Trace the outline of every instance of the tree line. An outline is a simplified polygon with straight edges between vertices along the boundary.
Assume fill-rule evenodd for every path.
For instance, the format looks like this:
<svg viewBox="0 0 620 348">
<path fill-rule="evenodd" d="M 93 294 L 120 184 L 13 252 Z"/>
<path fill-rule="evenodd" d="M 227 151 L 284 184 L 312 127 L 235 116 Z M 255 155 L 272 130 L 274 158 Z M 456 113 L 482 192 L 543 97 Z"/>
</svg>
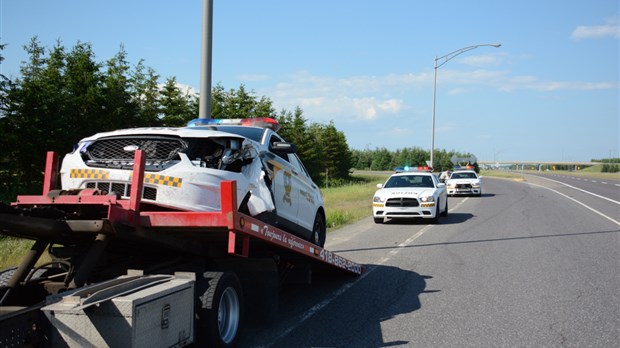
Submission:
<svg viewBox="0 0 620 348">
<path fill-rule="evenodd" d="M 12 78 L 0 74 L 0 178 L 0 200 L 12 200 L 18 194 L 40 194 L 46 151 L 55 151 L 62 155 L 70 151 L 78 140 L 96 133 L 125 128 L 159 126 L 183 126 L 198 115 L 199 103 L 198 96 L 179 86 L 175 76 L 166 78 L 162 84 L 160 75 L 142 60 L 132 66 L 123 45 L 111 59 L 97 62 L 91 43 L 78 42 L 71 48 L 65 48 L 59 40 L 49 50 L 34 37 L 23 47 L 29 58 L 20 64 L 20 76 Z M 241 85 L 236 89 L 227 90 L 219 83 L 212 88 L 211 101 L 211 118 L 218 119 L 258 117 L 274 117 L 282 126 L 278 133 L 285 139 L 296 144 L 298 152 L 311 176 L 321 186 L 332 186 L 349 182 L 351 170 L 392 170 L 397 167 L 412 166 L 424 166 L 430 155 L 428 151 L 415 147 L 391 151 L 384 148 L 357 150 L 349 149 L 344 133 L 336 128 L 333 122 L 322 124 L 307 121 L 301 108 L 276 110 L 271 99 L 265 96 L 258 97 Z M 435 169 L 449 169 L 452 165 L 449 158 L 471 156 L 453 151 L 435 150 Z M 4 59 L 2 52 L 5 45 L 0 44 L 0 64 Z"/>
<path fill-rule="evenodd" d="M 35 36 L 24 48 L 29 58 L 20 64 L 20 77 L 10 78 L 0 74 L 0 189 L 0 199 L 13 199 L 16 194 L 40 193 L 46 152 L 55 151 L 62 155 L 71 151 L 75 143 L 82 138 L 100 132 L 133 127 L 166 126 L 183 126 L 198 116 L 199 101 L 197 95 L 181 88 L 174 77 L 167 78 L 164 83 L 160 83 L 161 76 L 152 68 L 145 65 L 143 60 L 132 66 L 123 47 L 111 58 L 102 62 L 97 62 L 91 43 L 78 42 L 68 50 L 59 41 L 50 49 L 45 49 Z M 294 111 L 283 109 L 277 113 L 271 100 L 266 96 L 258 97 L 242 85 L 237 89 L 226 90 L 220 83 L 212 88 L 212 119 L 262 117 L 273 117 L 283 125 L 279 132 L 286 140 L 295 143 L 307 169 L 318 184 L 325 184 L 326 180 L 347 180 L 352 157 L 343 132 L 337 130 L 333 123 L 325 124 L 309 123 L 298 106 Z M 5 46 L 0 44 L 0 63 L 5 59 L 1 54 Z"/>
</svg>

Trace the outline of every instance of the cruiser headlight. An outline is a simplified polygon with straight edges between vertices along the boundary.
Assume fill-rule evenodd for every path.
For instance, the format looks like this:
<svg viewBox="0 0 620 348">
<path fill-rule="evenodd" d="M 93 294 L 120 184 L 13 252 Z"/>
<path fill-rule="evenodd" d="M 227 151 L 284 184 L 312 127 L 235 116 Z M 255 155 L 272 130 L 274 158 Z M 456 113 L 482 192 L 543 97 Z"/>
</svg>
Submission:
<svg viewBox="0 0 620 348">
<path fill-rule="evenodd" d="M 434 196 L 423 196 L 419 199 L 423 202 L 434 202 L 435 200 Z"/>
<path fill-rule="evenodd" d="M 472 187 L 478 187 L 480 186 L 480 182 L 476 181 L 474 182 L 472 182 Z"/>
<path fill-rule="evenodd" d="M 378 196 L 374 196 L 373 199 L 373 203 L 381 203 L 385 202 L 385 198 Z"/>
</svg>

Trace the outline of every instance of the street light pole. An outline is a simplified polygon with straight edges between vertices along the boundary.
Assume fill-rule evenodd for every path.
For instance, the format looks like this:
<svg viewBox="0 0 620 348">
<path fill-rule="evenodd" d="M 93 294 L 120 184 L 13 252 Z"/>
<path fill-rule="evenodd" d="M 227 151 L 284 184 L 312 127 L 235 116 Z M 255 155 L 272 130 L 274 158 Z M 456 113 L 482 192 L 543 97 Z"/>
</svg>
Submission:
<svg viewBox="0 0 620 348">
<path fill-rule="evenodd" d="M 489 46 L 497 48 L 501 47 L 501 44 L 477 44 L 479 45 L 468 46 L 449 53 L 440 57 L 435 56 L 434 65 L 434 82 L 433 97 L 432 120 L 432 131 L 431 142 L 430 163 L 430 167 L 434 169 L 434 154 L 435 132 L 435 121 L 436 99 L 437 72 L 437 69 L 455 57 L 461 54 L 479 47 L 485 46 Z M 439 60 L 442 62 L 438 64 Z"/>
</svg>

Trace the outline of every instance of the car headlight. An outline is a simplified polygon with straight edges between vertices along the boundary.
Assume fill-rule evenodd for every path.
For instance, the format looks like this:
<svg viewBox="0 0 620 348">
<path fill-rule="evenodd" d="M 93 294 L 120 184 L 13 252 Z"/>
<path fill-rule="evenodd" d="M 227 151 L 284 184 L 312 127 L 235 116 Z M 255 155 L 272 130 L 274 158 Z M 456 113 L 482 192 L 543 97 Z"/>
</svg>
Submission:
<svg viewBox="0 0 620 348">
<path fill-rule="evenodd" d="M 374 196 L 373 199 L 373 203 L 381 203 L 385 202 L 385 198 L 378 196 Z"/>
<path fill-rule="evenodd" d="M 477 182 L 472 182 L 472 187 L 478 187 L 480 186 L 480 182 L 475 181 Z"/>
<path fill-rule="evenodd" d="M 422 202 L 434 202 L 435 200 L 434 196 L 424 196 L 420 197 L 420 199 Z"/>
<path fill-rule="evenodd" d="M 446 186 L 450 187 L 454 187 L 455 185 L 455 183 L 453 182 L 447 182 Z"/>
</svg>

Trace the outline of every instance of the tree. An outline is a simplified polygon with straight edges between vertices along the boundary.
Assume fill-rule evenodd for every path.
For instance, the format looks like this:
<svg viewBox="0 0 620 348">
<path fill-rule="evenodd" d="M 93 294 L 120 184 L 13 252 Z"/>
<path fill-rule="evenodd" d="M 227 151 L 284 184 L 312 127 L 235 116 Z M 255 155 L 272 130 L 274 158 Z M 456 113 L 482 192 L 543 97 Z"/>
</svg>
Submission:
<svg viewBox="0 0 620 348">
<path fill-rule="evenodd" d="M 132 95 L 129 73 L 130 67 L 126 59 L 126 53 L 122 44 L 119 52 L 106 63 L 107 70 L 102 80 L 103 83 L 101 92 L 102 98 L 101 102 L 102 106 L 101 116 L 102 130 L 112 130 L 116 128 L 129 128 L 142 125 L 139 113 L 139 107 L 136 100 Z"/>
<path fill-rule="evenodd" d="M 143 59 L 136 66 L 134 71 L 130 75 L 130 92 L 137 107 L 138 118 L 141 125 L 146 126 L 157 126 L 161 125 L 161 109 L 160 96 L 158 84 L 159 77 L 153 68 L 145 68 L 143 64 Z"/>
<path fill-rule="evenodd" d="M 188 93 L 183 93 L 177 85 L 176 77 L 169 77 L 161 90 L 161 97 L 160 101 L 161 105 L 161 110 L 163 115 L 162 122 L 164 126 L 184 126 L 196 116 L 192 113 L 191 101 L 188 97 Z"/>
</svg>

